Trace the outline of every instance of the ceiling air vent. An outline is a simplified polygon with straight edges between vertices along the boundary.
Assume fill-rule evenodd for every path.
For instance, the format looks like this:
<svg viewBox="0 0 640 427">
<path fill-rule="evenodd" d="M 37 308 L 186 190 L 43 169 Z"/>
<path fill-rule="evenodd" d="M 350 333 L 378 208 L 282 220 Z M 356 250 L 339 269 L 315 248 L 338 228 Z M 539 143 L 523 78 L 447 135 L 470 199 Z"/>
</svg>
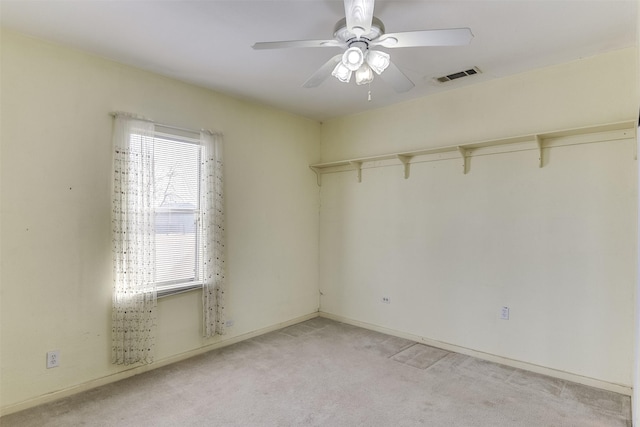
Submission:
<svg viewBox="0 0 640 427">
<path fill-rule="evenodd" d="M 440 83 L 444 83 L 464 77 L 470 76 L 472 75 L 482 73 L 476 66 L 472 68 L 467 70 L 454 73 L 445 76 L 434 78 L 434 80 Z"/>
</svg>

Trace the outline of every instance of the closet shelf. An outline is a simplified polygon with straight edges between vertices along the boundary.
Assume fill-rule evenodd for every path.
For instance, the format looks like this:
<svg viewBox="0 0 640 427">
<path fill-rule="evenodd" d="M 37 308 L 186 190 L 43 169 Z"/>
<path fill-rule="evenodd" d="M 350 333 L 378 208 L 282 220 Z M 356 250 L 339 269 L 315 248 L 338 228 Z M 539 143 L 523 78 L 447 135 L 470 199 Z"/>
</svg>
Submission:
<svg viewBox="0 0 640 427">
<path fill-rule="evenodd" d="M 461 167 L 464 175 L 470 171 L 470 157 L 529 150 L 538 150 L 538 167 L 544 167 L 544 149 L 554 147 L 623 139 L 635 137 L 637 123 L 633 121 L 625 121 L 594 126 L 527 135 L 515 137 L 416 150 L 315 164 L 308 166 L 316 173 L 318 185 L 321 185 L 321 176 L 326 173 L 349 171 L 355 171 L 358 183 L 362 181 L 362 169 L 375 166 L 399 164 L 403 166 L 405 180 L 410 177 L 410 164 L 428 161 L 449 160 L 457 158 L 461 160 Z"/>
</svg>

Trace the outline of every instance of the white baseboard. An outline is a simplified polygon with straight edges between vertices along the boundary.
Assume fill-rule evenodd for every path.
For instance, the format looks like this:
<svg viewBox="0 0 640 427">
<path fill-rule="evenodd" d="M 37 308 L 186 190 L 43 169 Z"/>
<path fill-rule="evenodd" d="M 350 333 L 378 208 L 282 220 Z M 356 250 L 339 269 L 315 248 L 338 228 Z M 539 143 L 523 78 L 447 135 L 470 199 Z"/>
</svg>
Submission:
<svg viewBox="0 0 640 427">
<path fill-rule="evenodd" d="M 182 353 L 160 360 L 148 365 L 142 365 L 110 375 L 98 378 L 73 386 L 1 408 L 0 409 L 0 416 L 6 415 L 47 403 L 114 382 L 177 362 L 223 347 L 228 346 L 261 335 L 299 323 L 319 316 L 319 312 L 314 312 L 309 314 L 263 328 L 247 333 L 227 338 L 223 338 L 216 342 L 193 350 Z"/>
<path fill-rule="evenodd" d="M 589 386 L 630 396 L 632 395 L 632 387 L 630 386 L 612 383 L 567 372 L 504 357 L 434 340 L 424 337 L 403 332 L 368 323 L 325 312 L 319 312 L 320 316 L 348 324 L 414 341 L 423 343 L 427 345 L 493 362 L 529 371 Z"/>
</svg>

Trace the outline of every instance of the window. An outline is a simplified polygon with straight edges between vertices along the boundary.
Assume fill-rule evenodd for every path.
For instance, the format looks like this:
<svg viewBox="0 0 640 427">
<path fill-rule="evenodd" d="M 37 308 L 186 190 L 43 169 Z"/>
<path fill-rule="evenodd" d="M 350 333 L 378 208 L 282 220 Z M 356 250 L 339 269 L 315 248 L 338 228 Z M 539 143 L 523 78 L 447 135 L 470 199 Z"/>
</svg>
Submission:
<svg viewBox="0 0 640 427">
<path fill-rule="evenodd" d="M 131 134 L 131 144 L 135 151 L 143 153 L 152 153 L 152 203 L 154 219 L 153 223 L 155 246 L 153 274 L 158 295 L 163 296 L 199 287 L 202 283 L 200 266 L 202 262 L 202 238 L 198 224 L 200 213 L 200 168 L 202 152 L 202 146 L 199 139 L 194 139 L 173 131 L 160 132 L 157 125 L 152 137 L 145 137 L 135 133 Z"/>
<path fill-rule="evenodd" d="M 199 276 L 199 266 L 202 261 L 201 240 L 198 224 L 200 209 L 200 182 L 199 169 L 202 153 L 200 141 L 183 136 L 156 131 L 153 138 L 154 174 L 155 248 L 155 278 L 159 296 L 200 286 L 202 282 Z"/>
</svg>

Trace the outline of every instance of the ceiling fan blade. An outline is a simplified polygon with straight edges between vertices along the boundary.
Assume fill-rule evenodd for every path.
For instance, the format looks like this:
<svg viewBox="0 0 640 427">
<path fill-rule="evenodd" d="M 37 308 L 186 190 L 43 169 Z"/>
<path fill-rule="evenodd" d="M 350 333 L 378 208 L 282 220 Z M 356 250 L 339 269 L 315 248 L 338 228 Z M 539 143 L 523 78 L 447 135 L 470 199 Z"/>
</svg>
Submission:
<svg viewBox="0 0 640 427">
<path fill-rule="evenodd" d="M 469 28 L 459 28 L 455 29 L 429 30 L 393 33 L 385 34 L 370 43 L 371 46 L 380 46 L 388 48 L 435 46 L 457 46 L 469 44 L 473 38 L 473 34 Z"/>
<path fill-rule="evenodd" d="M 367 34 L 371 31 L 371 26 L 373 18 L 374 4 L 374 0 L 344 0 L 344 4 L 347 29 L 358 37 Z"/>
<path fill-rule="evenodd" d="M 330 59 L 313 74 L 302 86 L 308 88 L 316 87 L 329 77 L 335 67 L 341 60 L 342 54 L 338 54 Z"/>
<path fill-rule="evenodd" d="M 392 62 L 390 62 L 388 67 L 381 73 L 379 77 L 384 81 L 392 86 L 396 92 L 405 92 L 410 90 L 415 86 L 413 82 Z"/>
<path fill-rule="evenodd" d="M 251 47 L 256 50 L 272 49 L 291 48 L 327 47 L 336 47 L 347 48 L 346 44 L 337 40 L 297 40 L 293 41 L 285 41 L 263 42 L 257 42 Z"/>
</svg>

